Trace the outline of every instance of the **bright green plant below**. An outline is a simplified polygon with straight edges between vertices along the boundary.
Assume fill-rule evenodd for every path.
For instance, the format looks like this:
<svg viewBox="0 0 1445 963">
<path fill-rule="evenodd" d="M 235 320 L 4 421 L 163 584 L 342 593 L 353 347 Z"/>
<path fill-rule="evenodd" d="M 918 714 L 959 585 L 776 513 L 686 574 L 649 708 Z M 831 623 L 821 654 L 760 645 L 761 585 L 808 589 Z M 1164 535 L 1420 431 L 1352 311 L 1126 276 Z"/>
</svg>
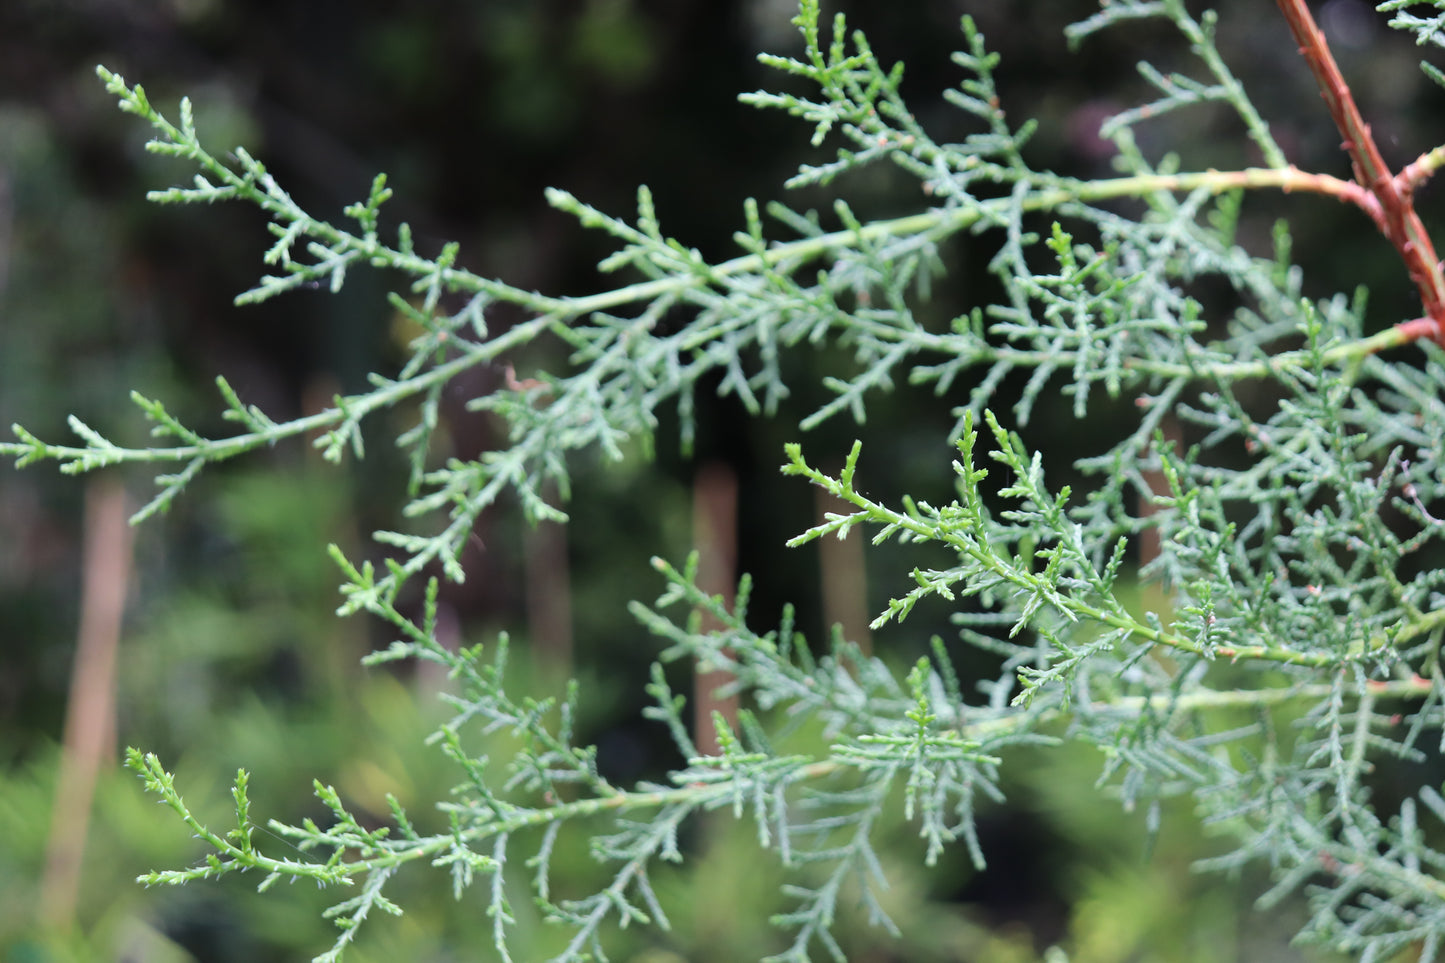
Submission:
<svg viewBox="0 0 1445 963">
<path fill-rule="evenodd" d="M 127 761 L 213 852 L 198 866 L 149 874 L 145 883 L 177 884 L 256 869 L 267 886 L 300 877 L 351 890 L 329 910 L 341 933 L 319 960 L 338 960 L 373 911 L 401 912 L 386 888 L 401 866 L 426 863 L 481 889 L 504 958 L 518 885 L 571 934 L 557 961 L 601 957 L 609 925 L 668 922 L 649 875 L 660 861 L 681 860 L 680 828 L 719 808 L 755 824 L 758 844 L 794 876 L 783 961 L 842 954 L 830 931 L 843 899 L 856 899 L 886 928 L 872 830 L 899 799 L 934 861 L 953 843 L 985 863 L 973 816 L 979 797 L 992 797 L 1012 747 L 1069 737 L 1105 750 L 1101 782 L 1152 814 L 1170 796 L 1191 795 L 1204 819 L 1234 843 L 1209 869 L 1264 865 L 1276 880 L 1263 905 L 1303 890 L 1312 912 L 1301 938 L 1375 960 L 1407 950 L 1433 960 L 1445 931 L 1445 855 L 1426 840 L 1445 803 L 1422 772 L 1445 732 L 1439 502 L 1445 496 L 1444 285 L 1412 195 L 1445 159 L 1440 150 L 1391 175 L 1302 2 L 1279 2 L 1351 152 L 1354 182 L 1293 168 L 1216 46 L 1213 14 L 1195 19 L 1178 0 L 1113 0 L 1070 30 L 1074 41 L 1151 18 L 1177 27 L 1197 58 L 1192 76 L 1142 67 L 1159 96 L 1106 122 L 1120 177 L 1082 181 L 1029 167 L 1029 124 L 1010 126 L 995 88 L 996 57 L 966 17 L 953 102 L 976 126 L 961 143 L 935 143 L 902 102 L 900 68 L 885 70 L 839 16 L 826 37 L 816 0 L 801 2 L 802 56 L 762 60 L 817 87 L 813 97 L 752 93 L 744 101 L 797 116 L 844 143 L 832 161 L 802 168 L 789 184 L 826 186 L 855 168 L 888 161 L 919 180 L 924 211 L 865 224 L 838 198 L 831 230 L 818 215 L 768 206 L 790 239 L 770 240 L 757 204 L 747 200 L 738 256 L 715 264 L 663 233 L 645 188 L 633 222 L 609 216 L 558 190 L 549 200 L 619 244 L 601 267 L 643 277 L 591 297 L 551 298 L 462 270 L 455 245 L 430 258 L 417 251 L 406 225 L 382 239 L 383 176 L 340 227 L 311 216 L 242 148 L 226 162 L 202 145 L 187 101 L 173 124 L 119 76 L 99 70 L 109 91 L 156 132 L 149 149 L 199 167 L 192 185 L 153 193 L 161 203 L 247 202 L 271 217 L 270 274 L 237 300 L 249 305 L 307 285 L 340 289 L 349 271 L 370 266 L 409 274 L 412 289 L 389 300 L 421 329 L 401 370 L 314 416 L 278 424 L 218 380 L 234 436 L 203 438 L 157 401 L 134 394 L 160 446 L 122 448 L 73 418 L 80 446 L 49 445 L 20 428 L 5 453 L 77 473 L 132 461 L 174 465 L 137 521 L 164 509 L 206 466 L 293 437 L 314 436 L 328 460 L 362 454 L 362 421 L 380 410 L 413 405 L 416 425 L 396 440 L 410 460 L 410 530 L 376 533 L 392 555 L 380 570 L 331 551 L 344 576 L 342 614 L 366 612 L 388 623 L 397 640 L 367 660 L 440 662 L 455 678 L 454 717 L 432 737 L 463 773 L 439 834 L 422 834 L 398 804 L 387 828 L 364 827 L 334 790 L 317 784 L 330 825 L 268 823 L 291 850 L 255 833 L 244 770 L 234 782 L 235 827 L 202 825 L 157 757 L 131 749 Z M 1002 659 L 1000 675 L 967 692 L 939 643 L 902 678 L 843 640 L 816 657 L 789 622 L 763 634 L 748 624 L 746 580 L 731 608 L 696 587 L 694 566 L 655 562 L 667 589 L 635 614 L 666 646 L 646 683 L 651 709 L 689 762 L 664 784 L 613 786 L 574 735 L 577 689 L 540 703 L 508 692 L 505 642 L 451 652 L 435 639 L 437 579 L 427 581 L 420 620 L 399 611 L 398 592 L 428 568 L 460 582 L 459 555 L 480 512 L 511 492 L 533 520 L 563 518 L 543 493 L 567 490 L 569 457 L 592 449 L 622 459 L 675 407 L 688 445 L 696 386 L 715 381 L 754 413 L 773 413 L 786 393 L 781 358 L 824 342 L 845 348 L 851 364 L 823 381 L 832 398 L 800 422 L 804 430 L 840 414 L 861 422 L 870 397 L 900 379 L 946 391 L 969 386 L 955 425 L 957 499 L 943 505 L 874 499 L 854 487 L 860 444 L 833 478 L 790 444 L 784 467 L 850 505 L 790 543 L 849 534 L 946 549 L 952 565 L 911 571 L 914 588 L 890 602 L 874 626 L 903 621 L 925 599 L 951 602 L 962 639 Z M 1282 224 L 1269 258 L 1246 251 L 1233 237 L 1247 193 L 1278 188 L 1358 205 L 1397 249 L 1421 295 L 1425 315 L 1366 336 L 1363 295 L 1306 299 Z M 565 346 L 569 361 L 470 402 L 509 426 L 510 444 L 475 460 L 435 463 L 430 446 L 447 382 L 473 366 L 525 364 L 546 344 Z M 1138 123 L 1203 104 L 1234 112 L 1265 166 L 1189 173 L 1146 157 L 1132 135 Z M 1132 402 L 1111 447 L 1075 463 L 1087 491 L 1050 487 L 1044 459 L 1015 430 L 1058 397 L 1081 419 L 1098 413 L 1099 395 Z M 1005 296 L 939 328 L 918 318 L 945 239 L 964 232 L 997 240 L 991 267 Z M 734 729 L 719 719 L 721 755 L 699 755 L 662 666 L 687 657 L 730 669 L 749 705 Z M 592 895 L 554 897 L 553 846 L 569 824 L 581 826 L 612 880 Z M 1394 812 L 1378 809 L 1366 779 L 1381 758 L 1418 777 Z M 1394 0 L 1391 25 L 1443 46 L 1445 13 L 1423 18 Z M 1160 546 L 1137 576 L 1160 589 L 1158 611 L 1138 610 L 1132 549 L 1147 535 Z M 488 760 L 467 748 L 479 734 L 506 731 L 522 746 L 512 759 Z M 526 320 L 493 332 L 487 309 L 501 302 L 525 308 Z M 1007 411 L 993 410 L 1001 383 L 1021 371 L 1027 386 Z M 1204 306 L 1204 290 L 1233 292 L 1227 318 Z M 821 730 L 824 752 L 793 750 Z"/>
</svg>

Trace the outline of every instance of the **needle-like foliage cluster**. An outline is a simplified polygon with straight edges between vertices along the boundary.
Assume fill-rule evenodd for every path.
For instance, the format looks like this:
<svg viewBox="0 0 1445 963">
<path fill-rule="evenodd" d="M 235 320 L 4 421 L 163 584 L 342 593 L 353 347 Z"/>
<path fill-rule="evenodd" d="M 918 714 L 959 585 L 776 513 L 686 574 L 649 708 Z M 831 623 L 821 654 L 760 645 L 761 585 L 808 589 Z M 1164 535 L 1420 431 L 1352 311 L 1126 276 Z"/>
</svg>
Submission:
<svg viewBox="0 0 1445 963">
<path fill-rule="evenodd" d="M 1269 251 L 1248 251 L 1234 236 L 1250 191 L 1282 189 L 1350 200 L 1352 184 L 1295 170 L 1217 47 L 1214 15 L 1192 16 L 1180 0 L 1108 0 L 1069 33 L 1076 44 L 1149 18 L 1175 27 L 1195 55 L 1188 72 L 1140 68 L 1155 95 L 1105 122 L 1119 176 L 1084 181 L 1029 166 L 1031 124 L 1010 122 L 986 38 L 965 17 L 951 102 L 972 126 L 962 141 L 937 143 L 902 98 L 902 67 L 880 64 L 863 36 L 801 2 L 802 54 L 763 61 L 810 84 L 807 93 L 749 93 L 745 102 L 798 116 L 836 150 L 789 181 L 838 192 L 825 214 L 746 201 L 736 257 L 714 262 L 664 232 L 646 188 L 631 219 L 606 214 L 559 190 L 549 200 L 617 243 L 601 267 L 629 280 L 592 297 L 549 297 L 467 272 L 454 245 L 427 257 L 404 226 L 383 231 L 384 177 L 339 227 L 309 214 L 243 149 L 224 160 L 202 142 L 187 102 L 173 124 L 118 75 L 99 71 L 122 107 L 155 129 L 150 150 L 195 164 L 193 183 L 152 194 L 160 203 L 248 202 L 270 217 L 269 273 L 237 302 L 258 303 L 307 285 L 340 289 L 353 269 L 388 269 L 411 279 L 390 301 L 421 330 L 401 368 L 312 417 L 278 423 L 218 382 L 232 436 L 204 438 L 158 401 L 134 395 L 158 446 L 125 449 L 72 418 L 79 445 L 52 445 L 17 427 L 19 464 L 55 460 L 66 473 L 137 461 L 175 466 L 139 518 L 164 510 L 207 465 L 296 436 L 313 436 L 329 461 L 363 455 L 361 423 L 382 409 L 414 410 L 415 426 L 396 439 L 411 465 L 408 528 L 376 534 L 391 554 L 381 569 L 332 552 L 344 576 L 342 614 L 366 612 L 388 624 L 397 641 L 370 659 L 439 662 L 453 677 L 452 718 L 433 738 L 461 772 L 443 833 L 423 835 L 398 805 L 387 828 L 364 828 L 333 789 L 317 784 L 330 824 L 268 824 L 304 852 L 275 856 L 253 836 L 245 772 L 235 781 L 236 827 L 202 826 L 157 758 L 133 750 L 129 762 L 214 852 L 194 867 L 151 874 L 149 883 L 181 883 L 252 869 L 269 885 L 301 876 L 349 888 L 331 911 L 341 936 L 318 960 L 337 960 L 372 911 L 402 912 L 387 890 L 399 867 L 420 862 L 451 875 L 459 899 L 478 887 L 504 959 L 519 887 L 573 934 L 557 961 L 602 958 L 608 926 L 669 922 L 651 880 L 656 865 L 685 858 L 678 831 L 693 817 L 720 808 L 756 825 L 758 846 L 795 874 L 780 961 L 842 956 L 831 926 L 848 899 L 888 928 L 873 830 L 900 800 L 933 862 L 957 845 L 981 868 L 989 852 L 974 823 L 1013 747 L 1075 738 L 1106 750 L 1101 782 L 1148 811 L 1184 793 L 1234 846 L 1212 868 L 1267 867 L 1277 882 L 1265 902 L 1302 890 L 1312 910 L 1304 937 L 1375 960 L 1409 947 L 1434 960 L 1445 928 L 1445 853 L 1437 848 L 1445 800 L 1425 779 L 1392 813 L 1376 808 L 1368 777 L 1382 758 L 1423 774 L 1445 738 L 1440 541 L 1445 532 L 1445 354 L 1392 328 L 1367 336 L 1363 291 L 1306 299 L 1284 224 Z M 784 357 L 826 343 L 840 366 L 822 378 L 828 400 L 801 419 L 801 430 L 842 415 L 862 424 L 873 396 L 906 381 L 958 400 L 952 439 L 956 494 L 947 504 L 870 497 L 853 480 L 867 447 L 855 445 L 835 478 L 790 444 L 782 470 L 829 491 L 845 506 L 790 543 L 850 535 L 938 549 L 873 624 L 903 623 L 917 604 L 948 606 L 963 640 L 1000 658 L 997 678 L 960 680 L 940 641 L 902 677 L 842 638 L 820 655 L 785 621 L 764 632 L 748 621 L 746 581 L 732 607 L 698 588 L 695 565 L 655 564 L 667 584 L 661 599 L 633 611 L 664 647 L 647 686 L 650 710 L 689 761 L 665 783 L 617 787 L 598 770 L 594 749 L 575 743 L 576 686 L 553 702 L 516 698 L 507 690 L 507 643 L 450 651 L 437 640 L 435 578 L 420 620 L 398 609 L 398 592 L 429 569 L 461 581 L 460 554 L 480 512 L 511 492 L 533 520 L 563 517 L 543 493 L 566 488 L 578 452 L 624 458 L 674 411 L 690 443 L 696 390 L 713 385 L 755 413 L 773 413 L 790 393 Z M 514 363 L 530 345 L 563 345 L 567 360 L 469 402 L 507 426 L 509 444 L 472 461 L 431 458 L 444 387 L 469 367 Z M 1133 131 L 1165 114 L 1206 108 L 1232 111 L 1263 167 L 1188 171 L 1188 158 L 1148 158 Z M 940 246 L 962 232 L 989 244 L 1002 298 L 938 325 L 919 312 L 944 265 Z M 701 755 L 662 666 L 693 657 L 728 671 L 746 706 L 734 726 L 718 717 L 718 755 Z M 848 175 L 869 164 L 893 164 L 918 181 L 918 213 L 865 222 L 842 199 Z M 1031 417 L 1044 408 L 1110 421 L 1104 447 L 1070 466 L 1053 463 L 1027 441 Z M 596 894 L 555 897 L 550 859 L 564 826 L 583 825 L 612 879 Z M 1396 26 L 1439 44 L 1439 23 L 1388 2 Z M 512 759 L 476 755 L 475 739 L 500 732 L 515 740 Z M 520 306 L 527 319 L 494 331 L 491 307 Z M 796 751 L 797 733 L 823 733 L 824 751 Z M 522 865 L 507 854 L 521 835 L 536 854 Z M 1072 489 L 1049 481 L 1064 468 L 1083 481 Z"/>
</svg>

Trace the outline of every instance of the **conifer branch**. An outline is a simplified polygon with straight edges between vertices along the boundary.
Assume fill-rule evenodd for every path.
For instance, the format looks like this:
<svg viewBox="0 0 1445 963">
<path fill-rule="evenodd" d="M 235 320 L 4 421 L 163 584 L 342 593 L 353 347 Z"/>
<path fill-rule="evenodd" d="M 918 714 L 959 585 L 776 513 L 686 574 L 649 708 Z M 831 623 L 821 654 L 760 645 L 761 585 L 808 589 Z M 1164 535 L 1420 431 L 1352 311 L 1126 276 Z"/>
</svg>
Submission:
<svg viewBox="0 0 1445 963">
<path fill-rule="evenodd" d="M 381 240 L 385 177 L 346 211 L 349 231 L 302 210 L 255 157 L 203 147 L 187 101 L 175 125 L 155 111 L 142 90 L 101 69 L 108 91 L 156 132 L 150 150 L 195 164 L 194 186 L 154 192 L 157 202 L 245 201 L 270 216 L 269 274 L 236 300 L 250 305 L 369 266 L 404 272 L 417 301 L 394 293 L 390 304 L 421 330 L 400 370 L 312 417 L 278 423 L 217 381 L 233 437 L 209 440 L 148 396 L 131 396 L 161 444 L 127 449 L 75 418 L 76 446 L 49 445 L 21 427 L 0 452 L 78 472 L 134 461 L 177 464 L 140 517 L 163 509 L 206 465 L 312 431 L 328 460 L 361 453 L 362 422 L 403 402 L 421 407 L 417 425 L 397 436 L 412 468 L 405 517 L 442 515 L 441 533 L 378 532 L 385 561 L 356 563 L 332 548 L 343 579 L 341 614 L 367 612 L 395 636 L 367 665 L 411 658 L 446 670 L 450 716 L 428 739 L 459 773 L 457 790 L 436 805 L 446 827 L 424 835 L 392 798 L 392 825 L 372 827 L 321 781 L 313 786 L 327 819 L 265 824 L 303 856 L 276 858 L 256 844 L 245 770 L 234 779 L 235 828 L 217 832 L 190 810 L 157 757 L 132 750 L 127 763 L 210 851 L 200 863 L 143 877 L 170 885 L 251 870 L 357 888 L 327 911 L 343 932 L 322 960 L 338 960 L 373 909 L 391 913 L 399 867 L 425 862 L 447 874 L 458 897 L 479 881 L 498 955 L 511 959 L 516 837 L 538 837 L 524 875 L 542 917 L 569 928 L 557 961 L 601 958 L 605 926 L 670 925 L 650 873 L 687 851 L 682 827 L 704 812 L 731 812 L 790 875 L 787 960 L 844 952 L 833 927 L 850 886 L 875 924 L 889 930 L 877 833 L 899 798 L 931 864 L 956 841 L 980 869 L 988 846 L 976 824 L 1015 748 L 1077 738 L 1103 754 L 1101 777 L 1131 807 L 1185 794 L 1236 846 L 1207 865 L 1230 870 L 1258 862 L 1276 875 L 1268 900 L 1302 889 L 1313 912 L 1305 936 L 1374 958 L 1443 940 L 1445 857 L 1418 827 L 1417 808 L 1445 821 L 1445 799 L 1422 781 L 1391 820 L 1375 810 L 1367 778 L 1378 759 L 1419 766 L 1445 731 L 1445 680 L 1439 665 L 1445 576 L 1429 562 L 1445 545 L 1445 357 L 1427 342 L 1421 364 L 1390 364 L 1377 353 L 1421 339 L 1445 343 L 1445 290 L 1412 195 L 1445 161 L 1445 147 L 1390 175 L 1303 0 L 1279 0 L 1347 143 L 1354 181 L 1290 167 L 1216 44 L 1216 16 L 1191 17 L 1181 0 L 1109 0 L 1071 36 L 1153 17 L 1174 24 L 1210 80 L 1143 67 L 1159 97 L 1106 123 L 1125 176 L 1082 180 L 1030 167 L 1031 122 L 1011 127 L 984 36 L 964 18 L 960 85 L 946 95 L 973 131 L 959 143 L 936 143 L 902 98 L 902 67 L 885 68 L 840 15 L 826 38 L 818 0 L 799 0 L 802 56 L 763 58 L 817 92 L 750 94 L 746 102 L 801 117 L 837 156 L 802 167 L 789 184 L 828 186 L 869 163 L 890 162 L 916 181 L 926 210 L 868 222 L 838 194 L 831 217 L 770 204 L 787 237 L 769 238 L 756 202 L 746 201 L 738 256 L 715 262 L 665 233 L 645 187 L 632 220 L 606 214 L 559 190 L 548 201 L 617 243 L 600 267 L 637 275 L 589 297 L 552 297 L 468 272 L 454 243 L 423 257 L 405 225 Z M 439 578 L 428 579 L 418 615 L 398 602 L 404 580 L 431 566 L 460 581 L 461 551 L 479 514 L 510 490 L 530 518 L 561 518 L 542 485 L 570 482 L 569 459 L 588 449 L 619 459 L 650 443 L 666 405 L 675 404 L 686 449 L 697 386 L 715 383 L 752 413 L 777 413 L 790 390 L 780 358 L 822 344 L 813 389 L 831 394 L 797 421 L 800 431 L 840 414 L 863 426 L 874 397 L 902 378 L 932 388 L 954 418 L 954 495 L 943 504 L 863 491 L 856 442 L 836 477 L 815 468 L 792 443 L 783 471 L 822 487 L 845 505 L 791 541 L 792 546 L 865 528 L 908 559 L 873 627 L 890 632 L 923 605 L 941 610 L 997 671 L 962 681 L 943 641 L 901 669 L 841 638 L 810 646 L 788 609 L 772 631 L 757 630 L 745 577 L 731 605 L 697 585 L 697 556 L 681 569 L 653 560 L 665 583 L 659 599 L 629 609 L 658 646 L 645 709 L 684 759 L 662 782 L 615 782 L 577 735 L 579 683 L 551 699 L 517 695 L 507 675 L 508 639 L 457 649 L 438 640 Z M 1400 250 L 1427 312 L 1367 336 L 1364 292 L 1307 298 L 1282 225 L 1267 257 L 1235 241 L 1246 193 L 1263 189 L 1358 207 Z M 1232 107 L 1267 167 L 1180 172 L 1174 160 L 1149 161 L 1131 131 L 1156 116 L 1210 102 Z M 432 464 L 440 391 L 479 364 L 506 371 L 500 388 L 468 403 L 503 426 L 507 442 L 480 458 Z M 945 238 L 967 231 L 996 243 L 988 268 L 1001 294 L 941 319 L 923 313 Z M 725 668 L 744 707 L 735 726 L 718 723 L 718 755 L 700 755 L 665 667 L 679 659 Z M 1070 485 L 1049 484 L 1058 462 L 1025 441 L 1033 411 L 1106 418 L 1107 438 L 1068 466 Z M 605 878 L 589 892 L 555 895 L 553 858 L 563 826 L 578 826 Z M 522 350 L 550 338 L 568 353 L 554 370 L 516 373 Z M 523 308 L 525 319 L 500 333 L 488 329 L 486 308 L 497 301 Z M 454 315 L 437 310 L 448 292 L 468 299 Z M 1166 444 L 1169 418 L 1186 444 Z"/>
</svg>

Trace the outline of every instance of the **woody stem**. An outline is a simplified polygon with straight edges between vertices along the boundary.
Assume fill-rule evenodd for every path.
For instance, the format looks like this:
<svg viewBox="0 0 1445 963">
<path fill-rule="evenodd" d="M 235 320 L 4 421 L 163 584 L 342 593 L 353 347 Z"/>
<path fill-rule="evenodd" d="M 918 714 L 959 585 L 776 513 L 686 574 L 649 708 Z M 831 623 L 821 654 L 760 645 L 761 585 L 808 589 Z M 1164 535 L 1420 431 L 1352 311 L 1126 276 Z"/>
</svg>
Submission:
<svg viewBox="0 0 1445 963">
<path fill-rule="evenodd" d="M 1427 317 L 1434 322 L 1433 339 L 1445 345 L 1445 281 L 1431 240 L 1415 210 L 1412 193 L 1417 178 L 1408 175 L 1394 176 L 1387 166 L 1319 27 L 1312 17 L 1305 0 L 1278 0 L 1278 4 L 1313 74 L 1333 118 L 1344 139 L 1342 147 L 1350 154 L 1356 180 L 1378 200 L 1377 226 L 1398 251 L 1421 298 Z"/>
</svg>

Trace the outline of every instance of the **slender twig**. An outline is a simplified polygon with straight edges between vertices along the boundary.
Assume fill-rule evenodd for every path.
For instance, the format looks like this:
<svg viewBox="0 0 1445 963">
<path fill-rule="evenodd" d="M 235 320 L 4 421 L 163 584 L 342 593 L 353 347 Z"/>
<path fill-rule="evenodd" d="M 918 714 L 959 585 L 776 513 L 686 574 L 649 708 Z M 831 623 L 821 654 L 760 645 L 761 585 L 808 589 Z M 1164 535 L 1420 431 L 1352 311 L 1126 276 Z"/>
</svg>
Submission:
<svg viewBox="0 0 1445 963">
<path fill-rule="evenodd" d="M 1418 189 L 1441 167 L 1445 165 L 1445 146 L 1439 146 L 1427 152 L 1405 167 L 1395 178 L 1403 191 L 1408 194 Z"/>
<path fill-rule="evenodd" d="M 1436 323 L 1430 336 L 1445 345 L 1445 281 L 1431 240 L 1419 218 L 1413 203 L 1413 188 L 1441 162 L 1432 152 L 1395 177 L 1389 170 L 1322 33 L 1312 17 L 1305 0 L 1278 0 L 1279 6 L 1313 74 L 1331 114 L 1344 139 L 1342 145 L 1351 158 L 1356 181 L 1376 198 L 1380 209 L 1375 224 L 1399 252 L 1411 278 L 1419 290 L 1426 316 Z"/>
</svg>

